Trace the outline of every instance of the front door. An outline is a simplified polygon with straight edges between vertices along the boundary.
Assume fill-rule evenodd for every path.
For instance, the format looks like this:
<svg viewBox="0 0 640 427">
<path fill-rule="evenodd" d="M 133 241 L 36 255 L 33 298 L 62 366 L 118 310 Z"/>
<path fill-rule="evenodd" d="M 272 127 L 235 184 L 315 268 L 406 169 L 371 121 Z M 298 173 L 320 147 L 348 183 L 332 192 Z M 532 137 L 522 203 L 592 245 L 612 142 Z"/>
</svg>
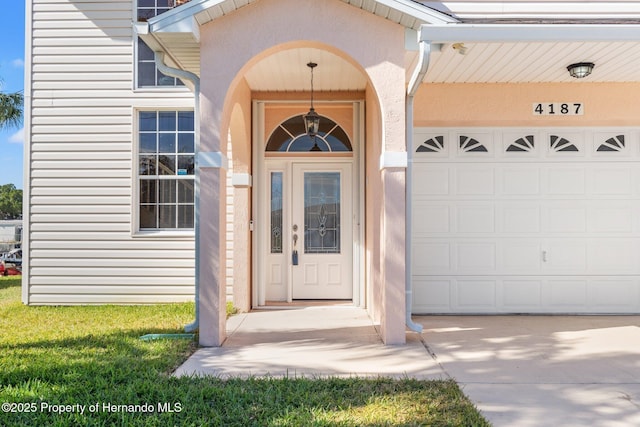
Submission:
<svg viewBox="0 0 640 427">
<path fill-rule="evenodd" d="M 291 271 L 292 299 L 351 299 L 353 294 L 353 225 L 354 215 L 352 207 L 351 164 L 317 164 L 295 163 L 292 165 L 291 220 Z"/>
<path fill-rule="evenodd" d="M 354 218 L 352 194 L 352 165 L 350 161 L 321 162 L 304 160 L 278 160 L 268 162 L 266 178 L 269 187 L 268 194 L 267 210 L 262 218 L 267 227 L 262 228 L 264 243 L 262 255 L 265 264 L 259 277 L 264 283 L 266 301 L 290 301 L 294 299 L 353 299 L 353 274 Z"/>
<path fill-rule="evenodd" d="M 323 104 L 318 132 L 314 137 L 307 135 L 304 117 L 300 112 L 307 104 L 280 102 L 267 103 L 255 102 L 256 127 L 260 130 L 254 143 L 254 169 L 257 177 L 254 195 L 254 253 L 254 306 L 262 306 L 270 302 L 290 302 L 294 300 L 350 300 L 360 306 L 364 289 L 362 265 L 364 236 L 361 226 L 364 199 L 359 191 L 362 171 L 357 147 L 363 133 L 362 125 L 364 112 L 361 102 L 327 102 Z"/>
</svg>

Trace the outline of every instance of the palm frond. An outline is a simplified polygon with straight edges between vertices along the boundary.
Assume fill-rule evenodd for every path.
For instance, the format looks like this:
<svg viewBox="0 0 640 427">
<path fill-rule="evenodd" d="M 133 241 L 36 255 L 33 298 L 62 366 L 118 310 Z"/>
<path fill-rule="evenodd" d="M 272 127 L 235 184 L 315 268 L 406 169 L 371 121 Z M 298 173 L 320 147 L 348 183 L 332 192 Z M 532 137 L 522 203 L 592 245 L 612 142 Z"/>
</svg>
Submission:
<svg viewBox="0 0 640 427">
<path fill-rule="evenodd" d="M 24 97 L 22 92 L 17 92 L 13 93 L 0 93 L 0 130 L 12 128 L 18 128 L 22 124 L 23 112 L 23 105 Z"/>
</svg>

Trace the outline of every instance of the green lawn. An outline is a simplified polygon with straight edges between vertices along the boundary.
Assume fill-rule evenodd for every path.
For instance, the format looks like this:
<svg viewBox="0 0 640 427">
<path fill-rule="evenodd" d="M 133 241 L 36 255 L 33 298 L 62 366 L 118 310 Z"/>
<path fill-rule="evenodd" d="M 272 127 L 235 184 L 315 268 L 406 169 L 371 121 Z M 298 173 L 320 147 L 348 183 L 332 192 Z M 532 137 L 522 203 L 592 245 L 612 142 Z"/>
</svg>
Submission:
<svg viewBox="0 0 640 427">
<path fill-rule="evenodd" d="M 454 382 L 380 379 L 329 379 L 317 380 L 300 378 L 262 379 L 172 378 L 169 374 L 195 350 L 194 342 L 183 340 L 142 341 L 138 337 L 150 333 L 181 333 L 182 326 L 193 319 L 193 304 L 141 306 L 27 307 L 20 303 L 20 278 L 0 278 L 0 404 L 0 426 L 235 426 L 333 426 L 424 425 L 447 426 L 484 426 L 488 425 L 462 393 Z"/>
</svg>

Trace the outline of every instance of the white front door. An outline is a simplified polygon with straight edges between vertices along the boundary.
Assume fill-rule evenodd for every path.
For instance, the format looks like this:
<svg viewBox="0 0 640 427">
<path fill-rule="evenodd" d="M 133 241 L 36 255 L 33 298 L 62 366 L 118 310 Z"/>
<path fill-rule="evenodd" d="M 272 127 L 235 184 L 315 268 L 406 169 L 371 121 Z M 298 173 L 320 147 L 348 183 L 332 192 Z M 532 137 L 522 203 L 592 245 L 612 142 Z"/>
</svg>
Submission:
<svg viewBox="0 0 640 427">
<path fill-rule="evenodd" d="M 262 228 L 264 246 L 258 255 L 259 280 L 265 292 L 265 301 L 290 301 L 294 299 L 353 299 L 354 245 L 358 235 L 354 233 L 354 210 L 351 162 L 336 162 L 332 163 L 289 160 L 275 160 L 268 163 L 265 182 L 268 186 L 268 198 L 262 215 L 263 223 L 268 225 Z"/>
<path fill-rule="evenodd" d="M 292 299 L 351 299 L 353 295 L 353 212 L 351 164 L 317 164 L 295 163 L 292 165 L 291 220 L 291 275 Z"/>
</svg>

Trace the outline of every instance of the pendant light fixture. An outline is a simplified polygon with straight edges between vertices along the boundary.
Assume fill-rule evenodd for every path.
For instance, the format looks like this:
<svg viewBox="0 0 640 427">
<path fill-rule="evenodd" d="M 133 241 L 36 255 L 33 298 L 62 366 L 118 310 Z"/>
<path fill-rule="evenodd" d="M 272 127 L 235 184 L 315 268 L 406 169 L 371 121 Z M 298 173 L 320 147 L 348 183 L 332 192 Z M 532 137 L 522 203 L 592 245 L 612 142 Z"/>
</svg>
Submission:
<svg viewBox="0 0 640 427">
<path fill-rule="evenodd" d="M 319 126 L 320 117 L 315 111 L 313 104 L 313 71 L 317 64 L 310 61 L 307 65 L 311 71 L 311 87 L 310 110 L 304 117 L 306 132 L 308 136 L 314 138 L 314 144 L 315 142 L 315 137 L 318 132 Z"/>
</svg>

